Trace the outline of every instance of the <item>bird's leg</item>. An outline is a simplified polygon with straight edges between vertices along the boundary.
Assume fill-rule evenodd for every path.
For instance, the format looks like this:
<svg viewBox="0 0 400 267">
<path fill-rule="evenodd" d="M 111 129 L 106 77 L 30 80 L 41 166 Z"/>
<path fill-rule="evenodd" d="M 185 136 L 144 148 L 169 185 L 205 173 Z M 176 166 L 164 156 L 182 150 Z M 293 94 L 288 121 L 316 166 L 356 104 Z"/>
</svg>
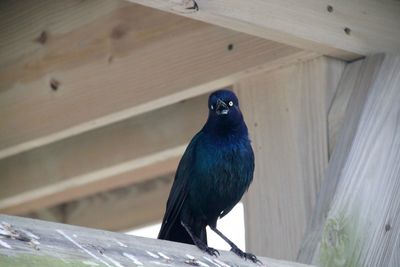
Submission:
<svg viewBox="0 0 400 267">
<path fill-rule="evenodd" d="M 263 263 L 259 260 L 258 260 L 256 256 L 250 253 L 248 253 L 244 252 L 240 249 L 230 240 L 224 235 L 214 226 L 210 226 L 211 229 L 217 234 L 226 242 L 231 246 L 231 251 L 233 252 L 242 258 L 248 259 L 254 262 L 255 263 L 261 264 Z"/>
<path fill-rule="evenodd" d="M 198 248 L 206 252 L 212 256 L 216 256 L 220 255 L 219 251 L 213 248 L 209 247 L 201 240 L 194 234 L 190 226 L 189 226 L 185 223 L 182 221 L 181 220 L 181 224 L 185 229 L 190 236 L 193 241 Z"/>
</svg>

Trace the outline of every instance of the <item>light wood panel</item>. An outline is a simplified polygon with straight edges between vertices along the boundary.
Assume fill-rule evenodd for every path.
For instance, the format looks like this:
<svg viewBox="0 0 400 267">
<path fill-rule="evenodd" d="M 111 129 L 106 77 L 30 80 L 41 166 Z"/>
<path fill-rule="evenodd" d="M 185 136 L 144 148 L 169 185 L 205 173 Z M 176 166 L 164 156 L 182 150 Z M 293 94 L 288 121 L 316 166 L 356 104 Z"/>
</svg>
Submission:
<svg viewBox="0 0 400 267">
<path fill-rule="evenodd" d="M 342 76 L 335 95 L 328 113 L 328 123 L 329 145 L 329 154 L 331 155 L 333 151 L 336 144 L 338 132 L 339 132 L 343 124 L 345 117 L 345 112 L 349 102 L 352 93 L 357 81 L 363 63 L 363 59 L 358 61 L 354 62 L 347 65 Z"/>
<path fill-rule="evenodd" d="M 7 238 L 1 239 L 0 252 L 0 261 L 3 266 L 49 266 L 56 267 L 79 266 L 117 267 L 126 266 L 176 266 L 180 267 L 195 266 L 240 266 L 247 267 L 256 266 L 252 262 L 242 259 L 232 252 L 222 251 L 218 258 L 207 255 L 194 246 L 175 242 L 130 236 L 125 234 L 98 230 L 62 224 L 3 215 L 0 215 L 0 228 L 2 235 Z M 301 267 L 312 266 L 266 258 L 259 258 L 266 266 L 277 267 Z"/>
<path fill-rule="evenodd" d="M 315 54 L 277 43 L 140 6 L 117 0 L 73 1 L 67 4 L 60 1 L 20 1 L 11 5 L 11 12 L 6 8 L 1 9 L 2 26 L 0 43 L 4 43 L 2 52 L 5 56 L 0 69 L 0 113 L 2 129 L 0 133 L 0 159 L 15 154 L 152 110 L 231 84 L 238 78 L 266 68 L 275 68 L 305 58 L 315 57 Z M 27 18 L 38 17 L 29 21 L 18 15 L 27 13 Z"/>
<path fill-rule="evenodd" d="M 395 266 L 399 265 L 398 256 L 398 238 L 400 234 L 400 200 L 399 196 L 400 186 L 399 180 L 400 174 L 399 164 L 400 156 L 400 150 L 399 119 L 400 109 L 398 104 L 400 100 L 400 57 L 391 55 L 378 55 L 366 59 L 360 71 L 354 90 L 347 108 L 345 120 L 332 156 L 328 169 L 326 182 L 323 184 L 316 212 L 313 216 L 312 227 L 307 233 L 300 256 L 301 261 L 313 261 L 324 266 L 337 266 L 337 262 L 344 266 Z"/>
<path fill-rule="evenodd" d="M 256 167 L 254 181 L 245 199 L 246 239 L 246 248 L 258 254 L 285 259 L 292 259 L 296 258 L 305 229 L 314 207 L 318 190 L 323 179 L 328 160 L 327 111 L 345 64 L 337 60 L 325 58 L 321 58 L 278 70 L 257 75 L 242 80 L 234 86 L 239 95 L 243 112 L 251 133 L 256 159 Z"/>
<path fill-rule="evenodd" d="M 174 172 L 186 145 L 206 121 L 208 109 L 207 105 L 208 95 L 203 95 L 173 105 L 101 128 L 14 156 L 0 161 L 0 176 L 2 177 L 0 191 L 0 212 L 4 213 L 19 214 L 81 197 L 98 192 L 139 182 L 167 173 Z"/>
<path fill-rule="evenodd" d="M 148 225 L 152 223 L 160 222 L 165 211 L 165 207 L 172 182 L 173 181 L 174 173 L 161 177 L 156 177 L 147 181 L 102 192 L 88 196 L 52 207 L 44 209 L 40 209 L 30 213 L 22 214 L 22 216 L 38 219 L 57 222 L 115 231 L 125 231 Z"/>
<path fill-rule="evenodd" d="M 322 1 L 316 0 L 250 0 L 246 1 L 238 0 L 197 0 L 199 11 L 185 9 L 193 5 L 193 0 L 128 0 L 145 5 L 231 29 L 287 44 L 297 47 L 344 59 L 353 59 L 363 55 L 380 52 L 400 52 L 400 3 L 396 1 L 387 1 L 383 2 L 368 0 L 363 1 L 351 0 Z"/>
<path fill-rule="evenodd" d="M 297 258 L 302 262 L 312 262 L 316 248 L 321 237 L 323 226 L 327 216 L 331 202 L 334 196 L 342 168 L 345 164 L 348 153 L 358 126 L 358 122 L 367 97 L 368 90 L 363 88 L 368 88 L 368 84 L 372 82 L 374 70 L 382 59 L 369 60 L 368 62 L 363 61 L 352 63 L 347 66 L 339 85 L 338 92 L 351 92 L 351 96 L 347 103 L 345 107 L 345 113 L 341 126 L 338 131 L 338 135 L 339 142 L 335 144 L 326 173 L 327 178 L 321 187 L 320 192 L 320 196 L 317 200 L 315 209 L 310 219 L 308 228 L 302 242 L 301 249 Z M 342 105 L 336 101 L 343 102 L 343 100 L 340 96 L 335 99 L 332 108 Z M 362 82 L 361 86 L 356 84 Z M 350 87 L 358 85 L 353 89 Z"/>
<path fill-rule="evenodd" d="M 65 207 L 65 223 L 115 231 L 125 231 L 154 223 L 161 222 L 172 183 L 174 174 L 171 174 L 162 178 L 156 178 L 133 186 L 120 188 L 68 203 Z"/>
</svg>

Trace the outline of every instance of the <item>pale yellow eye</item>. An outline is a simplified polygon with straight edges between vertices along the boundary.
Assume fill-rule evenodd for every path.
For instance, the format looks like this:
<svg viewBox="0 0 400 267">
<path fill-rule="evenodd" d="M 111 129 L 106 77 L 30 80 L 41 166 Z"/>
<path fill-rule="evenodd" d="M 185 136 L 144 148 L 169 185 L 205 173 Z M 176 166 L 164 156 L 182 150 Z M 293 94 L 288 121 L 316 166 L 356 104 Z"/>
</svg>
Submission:
<svg viewBox="0 0 400 267">
<path fill-rule="evenodd" d="M 231 107 L 233 106 L 233 102 L 231 101 L 227 104 Z"/>
</svg>

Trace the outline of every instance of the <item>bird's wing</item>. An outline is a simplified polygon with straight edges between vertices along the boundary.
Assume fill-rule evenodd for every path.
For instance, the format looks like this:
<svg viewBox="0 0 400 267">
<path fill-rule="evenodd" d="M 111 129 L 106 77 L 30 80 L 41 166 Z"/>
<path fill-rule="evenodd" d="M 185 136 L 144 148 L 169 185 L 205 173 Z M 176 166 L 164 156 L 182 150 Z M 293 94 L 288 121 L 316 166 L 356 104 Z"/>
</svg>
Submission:
<svg viewBox="0 0 400 267">
<path fill-rule="evenodd" d="M 245 191 L 247 191 L 249 186 L 252 181 L 254 172 L 254 153 L 249 143 L 248 145 L 248 162 L 250 162 L 247 169 L 246 167 L 245 170 L 248 170 L 241 174 L 244 176 L 242 177 L 244 181 L 248 181 L 247 182 L 242 189 L 244 189 L 242 193 L 238 195 L 238 199 L 222 211 L 219 217 L 220 218 L 222 218 L 229 213 L 240 200 L 242 197 Z"/>
<path fill-rule="evenodd" d="M 192 139 L 182 157 L 178 166 L 173 184 L 171 189 L 167 203 L 166 210 L 158 237 L 160 239 L 168 239 L 169 233 L 172 227 L 176 224 L 180 224 L 180 214 L 183 205 L 188 194 L 188 185 L 192 171 L 192 169 L 195 153 L 195 148 L 198 142 L 199 137 L 201 136 L 202 132 L 198 132 Z"/>
</svg>

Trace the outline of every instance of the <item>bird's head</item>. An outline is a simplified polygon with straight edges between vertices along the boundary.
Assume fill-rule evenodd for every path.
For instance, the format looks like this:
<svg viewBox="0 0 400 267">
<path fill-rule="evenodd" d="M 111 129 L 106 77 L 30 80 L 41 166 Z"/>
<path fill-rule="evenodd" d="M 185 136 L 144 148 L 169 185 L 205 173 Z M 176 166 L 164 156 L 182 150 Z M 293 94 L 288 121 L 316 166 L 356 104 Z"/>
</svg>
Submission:
<svg viewBox="0 0 400 267">
<path fill-rule="evenodd" d="M 227 118 L 235 115 L 235 113 L 240 113 L 239 104 L 238 100 L 236 96 L 232 91 L 227 90 L 223 89 L 225 90 L 220 90 L 216 91 L 209 96 L 208 104 L 209 108 L 209 112 L 211 116 L 217 116 L 223 118 Z"/>
<path fill-rule="evenodd" d="M 239 103 L 238 99 L 234 93 L 229 90 L 224 89 L 213 92 L 209 97 L 208 103 L 209 115 L 208 122 L 208 126 L 215 129 L 219 129 L 219 131 L 226 131 L 233 130 L 233 128 L 240 127 L 244 123 L 242 114 L 239 107 Z"/>
</svg>

